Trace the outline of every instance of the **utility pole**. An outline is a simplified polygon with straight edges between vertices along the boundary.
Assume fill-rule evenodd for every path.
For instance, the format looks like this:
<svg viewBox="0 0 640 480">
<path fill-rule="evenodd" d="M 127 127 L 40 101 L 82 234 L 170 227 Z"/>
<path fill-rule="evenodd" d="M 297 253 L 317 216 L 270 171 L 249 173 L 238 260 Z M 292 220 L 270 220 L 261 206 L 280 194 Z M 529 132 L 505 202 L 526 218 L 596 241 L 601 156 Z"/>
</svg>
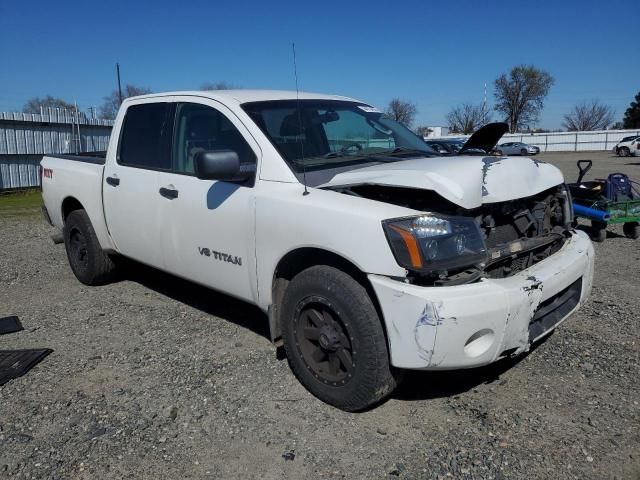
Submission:
<svg viewBox="0 0 640 480">
<path fill-rule="evenodd" d="M 120 76 L 120 72 L 119 63 L 116 63 L 117 75 L 118 90 L 119 98 L 119 104 L 121 105 L 123 101 L 122 94 L 121 83 Z"/>
<path fill-rule="evenodd" d="M 483 108 L 483 124 L 486 124 L 487 116 L 487 85 L 485 81 L 484 85 L 484 89 Z"/>
</svg>

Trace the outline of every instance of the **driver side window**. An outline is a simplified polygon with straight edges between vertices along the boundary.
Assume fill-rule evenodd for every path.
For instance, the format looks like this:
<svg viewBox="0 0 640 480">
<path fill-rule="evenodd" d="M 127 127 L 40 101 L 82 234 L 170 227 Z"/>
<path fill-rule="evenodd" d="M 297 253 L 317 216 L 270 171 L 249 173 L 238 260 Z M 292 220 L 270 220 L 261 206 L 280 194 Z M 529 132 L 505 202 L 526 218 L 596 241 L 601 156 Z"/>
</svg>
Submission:
<svg viewBox="0 0 640 480">
<path fill-rule="evenodd" d="M 173 157 L 173 171 L 177 173 L 195 174 L 194 157 L 199 152 L 217 150 L 232 150 L 237 153 L 241 163 L 256 163 L 256 157 L 251 148 L 236 127 L 220 112 L 206 105 L 187 103 L 179 103 L 177 109 L 175 127 L 175 134 Z"/>
</svg>

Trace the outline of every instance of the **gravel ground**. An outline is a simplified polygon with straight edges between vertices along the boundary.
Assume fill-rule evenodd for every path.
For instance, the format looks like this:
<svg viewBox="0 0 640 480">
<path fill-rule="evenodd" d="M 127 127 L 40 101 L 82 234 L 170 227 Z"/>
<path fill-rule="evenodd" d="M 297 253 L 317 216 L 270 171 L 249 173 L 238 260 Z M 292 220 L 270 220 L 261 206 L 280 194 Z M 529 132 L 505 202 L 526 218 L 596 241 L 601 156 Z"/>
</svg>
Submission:
<svg viewBox="0 0 640 480">
<path fill-rule="evenodd" d="M 596 245 L 597 259 L 594 293 L 587 305 L 526 357 L 473 371 L 437 373 L 411 372 L 390 400 L 365 413 L 347 414 L 322 403 L 303 390 L 267 339 L 265 316 L 253 307 L 141 266 L 131 266 L 121 282 L 90 289 L 76 281 L 67 265 L 64 248 L 48 241 L 50 230 L 38 216 L 0 216 L 0 315 L 19 314 L 26 330 L 0 337 L 0 349 L 48 347 L 55 351 L 29 373 L 0 387 L 0 477 L 41 478 L 441 478 L 574 478 L 579 479 L 640 478 L 639 329 L 637 313 L 640 309 L 640 243 L 622 237 L 620 228 L 611 228 L 607 242 Z M 546 154 L 543 158 L 557 163 L 572 177 L 575 157 Z M 600 154 L 603 173 L 633 161 Z"/>
</svg>

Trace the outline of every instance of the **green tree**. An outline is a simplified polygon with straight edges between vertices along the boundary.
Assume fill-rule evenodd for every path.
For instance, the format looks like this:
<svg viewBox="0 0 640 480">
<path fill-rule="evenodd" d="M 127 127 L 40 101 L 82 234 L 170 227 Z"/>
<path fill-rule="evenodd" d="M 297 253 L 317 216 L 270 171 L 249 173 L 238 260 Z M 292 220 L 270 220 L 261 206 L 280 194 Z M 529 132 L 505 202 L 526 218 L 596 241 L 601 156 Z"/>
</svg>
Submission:
<svg viewBox="0 0 640 480">
<path fill-rule="evenodd" d="M 635 97 L 635 101 L 632 101 L 629 108 L 625 112 L 623 120 L 623 128 L 628 129 L 640 128 L 640 91 Z"/>
<path fill-rule="evenodd" d="M 520 65 L 515 67 L 507 74 L 500 75 L 495 81 L 495 94 L 496 101 L 495 110 L 503 114 L 512 134 L 519 129 L 537 121 L 544 105 L 544 100 L 548 94 L 551 87 L 554 83 L 553 77 L 548 73 L 531 65 Z"/>
</svg>

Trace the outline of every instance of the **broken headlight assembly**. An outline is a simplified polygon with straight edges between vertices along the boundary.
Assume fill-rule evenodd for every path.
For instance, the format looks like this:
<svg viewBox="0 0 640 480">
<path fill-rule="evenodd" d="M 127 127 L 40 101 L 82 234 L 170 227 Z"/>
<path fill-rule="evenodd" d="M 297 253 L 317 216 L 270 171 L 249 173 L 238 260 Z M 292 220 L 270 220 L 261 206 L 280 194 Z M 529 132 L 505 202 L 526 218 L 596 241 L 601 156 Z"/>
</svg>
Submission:
<svg viewBox="0 0 640 480">
<path fill-rule="evenodd" d="M 485 263 L 487 259 L 487 251 L 482 234 L 476 222 L 473 218 L 432 214 L 393 219 L 383 221 L 383 228 L 397 262 L 406 269 L 430 274 L 459 270 Z"/>
</svg>

